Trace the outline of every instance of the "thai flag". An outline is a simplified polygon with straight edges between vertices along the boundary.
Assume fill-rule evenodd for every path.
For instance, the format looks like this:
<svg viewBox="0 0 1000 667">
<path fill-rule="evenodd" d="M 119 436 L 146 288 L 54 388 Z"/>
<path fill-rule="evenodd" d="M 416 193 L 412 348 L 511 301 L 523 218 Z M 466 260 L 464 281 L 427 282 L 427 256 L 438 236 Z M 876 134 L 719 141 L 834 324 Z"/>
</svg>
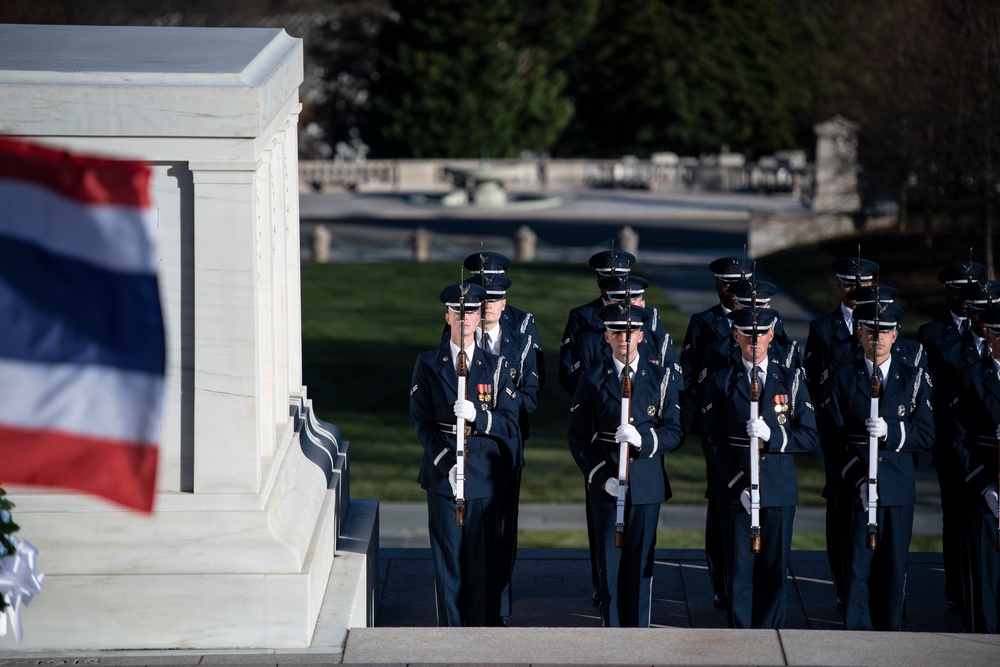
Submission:
<svg viewBox="0 0 1000 667">
<path fill-rule="evenodd" d="M 156 275 L 155 212 L 149 197 L 150 168 L 142 163 L 66 153 L 26 142 L 0 138 L 0 483 L 63 487 L 99 495 L 130 508 L 150 512 L 153 504 L 165 374 L 165 337 Z"/>
</svg>

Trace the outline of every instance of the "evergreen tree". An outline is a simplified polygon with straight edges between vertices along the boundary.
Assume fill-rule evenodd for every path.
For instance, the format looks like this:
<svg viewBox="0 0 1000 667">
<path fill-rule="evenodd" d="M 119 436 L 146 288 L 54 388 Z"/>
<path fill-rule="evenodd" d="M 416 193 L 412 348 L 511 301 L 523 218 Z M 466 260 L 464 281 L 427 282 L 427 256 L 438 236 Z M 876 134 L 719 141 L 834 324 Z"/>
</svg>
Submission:
<svg viewBox="0 0 1000 667">
<path fill-rule="evenodd" d="M 559 40 L 573 40 L 565 31 L 546 43 L 536 41 L 550 23 L 544 10 L 534 10 L 522 0 L 399 0 L 393 4 L 397 18 L 382 30 L 378 78 L 373 87 L 373 104 L 378 134 L 370 138 L 373 153 L 397 157 L 474 157 L 486 154 L 495 157 L 515 157 L 525 150 L 544 151 L 557 139 L 573 114 L 573 102 L 564 94 L 567 78 L 552 67 L 559 48 L 567 48 Z"/>
<path fill-rule="evenodd" d="M 19 530 L 19 526 L 12 521 L 11 512 L 15 504 L 9 500 L 4 490 L 0 487 L 0 558 L 12 554 L 16 551 L 16 541 L 12 534 Z M 2 596 L 0 596 L 0 611 L 3 611 L 7 605 Z"/>
</svg>

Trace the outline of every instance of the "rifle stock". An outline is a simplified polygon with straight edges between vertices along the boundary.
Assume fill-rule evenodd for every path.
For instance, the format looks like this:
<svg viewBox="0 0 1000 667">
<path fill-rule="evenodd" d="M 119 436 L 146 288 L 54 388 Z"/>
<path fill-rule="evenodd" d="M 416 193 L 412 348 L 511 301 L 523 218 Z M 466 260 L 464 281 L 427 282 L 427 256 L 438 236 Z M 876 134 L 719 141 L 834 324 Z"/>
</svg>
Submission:
<svg viewBox="0 0 1000 667">
<path fill-rule="evenodd" d="M 618 487 L 616 502 L 616 518 L 614 543 L 617 548 L 622 547 L 625 519 L 625 509 L 629 480 L 629 467 L 631 456 L 630 444 L 626 441 L 619 444 Z M 626 346 L 625 365 L 623 371 L 621 399 L 620 425 L 626 425 L 630 423 L 630 417 L 632 389 L 632 380 L 630 376 L 631 330 L 631 294 L 627 290 L 626 314 Z"/>
<path fill-rule="evenodd" d="M 868 519 L 867 549 L 876 549 L 877 543 L 878 467 L 878 439 L 870 435 L 868 441 L 868 495 L 866 508 Z M 872 346 L 872 360 L 873 364 L 870 391 L 870 419 L 875 419 L 879 417 L 879 397 L 881 388 L 878 376 L 877 342 L 880 336 L 879 327 L 879 313 L 880 303 L 877 287 L 875 293 L 875 316 Z"/>
<path fill-rule="evenodd" d="M 759 437 L 751 437 L 749 445 L 750 449 L 750 512 L 751 516 L 750 527 L 751 550 L 755 553 L 759 553 L 761 548 L 760 517 L 761 497 L 760 499 Z M 755 421 L 759 418 L 759 404 L 760 396 L 759 379 L 757 371 L 758 341 L 757 325 L 758 321 L 756 298 L 756 286 L 754 286 L 751 295 L 751 305 L 754 314 L 752 325 L 752 364 L 750 390 L 750 418 Z"/>
<path fill-rule="evenodd" d="M 455 519 L 458 526 L 465 526 L 465 444 L 466 426 L 464 418 L 456 417 L 456 459 L 457 463 L 456 486 L 456 512 Z M 460 400 L 466 399 L 467 360 L 465 350 L 465 301 L 464 292 L 460 298 L 460 322 L 461 340 L 459 344 L 460 349 L 457 364 L 457 395 Z"/>
</svg>

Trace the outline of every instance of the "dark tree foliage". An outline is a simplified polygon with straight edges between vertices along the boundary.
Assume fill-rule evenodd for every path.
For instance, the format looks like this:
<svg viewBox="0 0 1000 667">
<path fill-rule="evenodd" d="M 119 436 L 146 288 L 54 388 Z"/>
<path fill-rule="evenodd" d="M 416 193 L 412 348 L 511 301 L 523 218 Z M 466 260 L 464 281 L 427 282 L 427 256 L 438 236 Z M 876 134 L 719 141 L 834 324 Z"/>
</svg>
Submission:
<svg viewBox="0 0 1000 667">
<path fill-rule="evenodd" d="M 393 3 L 396 19 L 385 25 L 380 38 L 378 78 L 372 86 L 374 134 L 367 138 L 375 154 L 398 157 L 514 157 L 526 150 L 544 152 L 555 142 L 573 115 L 573 103 L 565 94 L 567 76 L 554 66 L 559 54 L 572 46 L 574 25 L 585 31 L 587 3 L 574 2 L 533 4 L 523 0 L 398 0 Z M 567 11 L 569 6 L 578 7 L 576 14 Z M 565 20 L 576 16 L 575 25 Z"/>
<path fill-rule="evenodd" d="M 571 90 L 579 111 L 556 151 L 564 155 L 618 156 L 624 153 L 646 154 L 659 149 L 690 155 L 717 151 L 722 145 L 753 155 L 795 146 L 810 98 L 803 72 L 808 51 L 797 39 L 809 33 L 808 5 L 770 0 L 747 3 L 729 3 L 722 0 L 606 0 L 601 4 L 595 28 L 577 51 L 571 63 Z"/>
</svg>

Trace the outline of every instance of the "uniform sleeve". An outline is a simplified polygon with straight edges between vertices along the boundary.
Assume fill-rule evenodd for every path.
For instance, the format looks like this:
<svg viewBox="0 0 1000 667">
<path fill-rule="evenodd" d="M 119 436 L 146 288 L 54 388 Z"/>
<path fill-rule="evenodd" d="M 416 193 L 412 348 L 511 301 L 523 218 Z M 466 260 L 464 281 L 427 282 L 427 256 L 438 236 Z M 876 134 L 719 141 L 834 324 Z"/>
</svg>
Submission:
<svg viewBox="0 0 1000 667">
<path fill-rule="evenodd" d="M 599 408 L 595 386 L 584 376 L 578 384 L 570 409 L 568 436 L 569 448 L 575 462 L 585 477 L 588 489 L 600 489 L 609 478 L 616 475 L 617 471 L 604 456 L 602 449 L 593 442 L 597 429 L 596 418 Z"/>
<path fill-rule="evenodd" d="M 520 395 L 521 409 L 528 414 L 533 413 L 537 406 L 538 398 L 542 383 L 537 364 L 537 360 L 541 355 L 541 350 L 535 348 L 535 339 L 532 334 L 525 338 L 525 342 L 520 352 L 520 358 L 512 361 L 519 366 L 521 383 L 518 389 Z"/>
<path fill-rule="evenodd" d="M 435 418 L 433 399 L 433 378 L 427 365 L 418 358 L 412 377 L 410 395 L 410 415 L 415 427 L 417 437 L 425 452 L 426 457 L 444 476 L 457 462 L 454 437 L 447 437 L 440 431 Z"/>
<path fill-rule="evenodd" d="M 880 414 L 887 423 L 888 429 L 885 440 L 879 442 L 879 449 L 897 451 L 927 451 L 933 446 L 935 433 L 930 384 L 926 371 L 916 368 L 912 384 L 908 387 L 910 404 L 902 406 L 904 414 L 900 415 L 898 410 L 894 412 L 895 407 L 891 405 L 880 405 Z"/>
<path fill-rule="evenodd" d="M 690 393 L 701 365 L 704 351 L 699 348 L 699 342 L 701 329 L 700 320 L 693 316 L 689 321 L 680 355 L 680 361 L 686 392 Z"/>
<path fill-rule="evenodd" d="M 576 311 L 570 311 L 561 341 L 559 353 L 559 377 L 560 385 L 573 396 L 575 387 L 573 382 L 574 362 L 574 354 L 579 333 L 580 325 Z"/>
</svg>

